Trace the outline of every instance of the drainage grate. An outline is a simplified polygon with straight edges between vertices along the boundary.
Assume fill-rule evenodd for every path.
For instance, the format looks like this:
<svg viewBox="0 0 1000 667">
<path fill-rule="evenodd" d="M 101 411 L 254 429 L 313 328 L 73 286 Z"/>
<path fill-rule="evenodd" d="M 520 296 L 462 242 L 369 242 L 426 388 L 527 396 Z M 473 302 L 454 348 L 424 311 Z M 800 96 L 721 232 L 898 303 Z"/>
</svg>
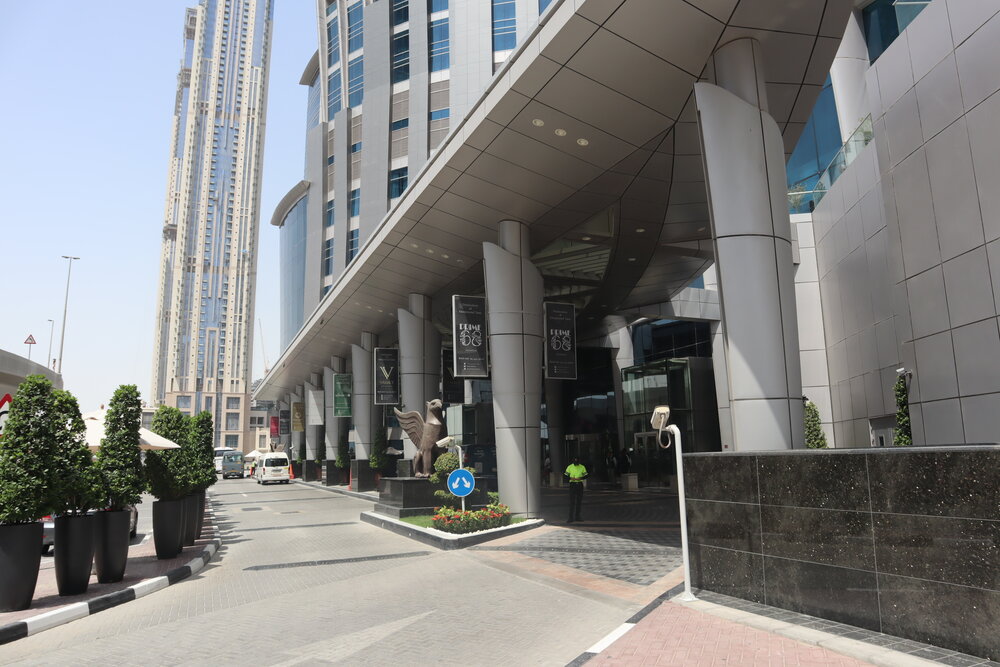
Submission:
<svg viewBox="0 0 1000 667">
<path fill-rule="evenodd" d="M 246 571 L 258 571 L 316 566 L 345 564 L 372 561 L 406 558 L 427 555 L 432 552 L 426 551 L 418 551 L 416 552 L 406 552 L 400 553 L 338 559 L 310 561 L 265 565 L 251 566 L 243 569 Z"/>
</svg>

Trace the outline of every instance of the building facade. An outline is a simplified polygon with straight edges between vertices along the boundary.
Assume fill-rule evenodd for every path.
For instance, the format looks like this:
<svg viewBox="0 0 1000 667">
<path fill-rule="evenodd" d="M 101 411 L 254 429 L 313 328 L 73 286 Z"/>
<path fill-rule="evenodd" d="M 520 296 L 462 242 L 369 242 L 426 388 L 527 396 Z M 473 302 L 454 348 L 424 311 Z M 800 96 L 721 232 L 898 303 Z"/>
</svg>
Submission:
<svg viewBox="0 0 1000 667">
<path fill-rule="evenodd" d="M 158 405 L 171 405 L 190 415 L 205 410 L 213 413 L 217 446 L 249 448 L 249 412 L 261 170 L 264 139 L 270 40 L 273 7 L 271 0 L 203 0 L 184 14 L 184 54 L 178 79 L 165 208 L 153 366 L 152 400 Z"/>
</svg>

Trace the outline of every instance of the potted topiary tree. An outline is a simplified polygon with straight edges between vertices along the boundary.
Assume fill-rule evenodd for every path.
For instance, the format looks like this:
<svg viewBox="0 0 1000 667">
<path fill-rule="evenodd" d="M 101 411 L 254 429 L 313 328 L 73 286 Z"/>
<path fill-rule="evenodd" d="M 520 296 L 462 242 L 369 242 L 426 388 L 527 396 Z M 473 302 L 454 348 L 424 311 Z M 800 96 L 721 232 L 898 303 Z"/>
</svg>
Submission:
<svg viewBox="0 0 1000 667">
<path fill-rule="evenodd" d="M 54 566 L 59 596 L 79 595 L 87 591 L 94 558 L 94 529 L 95 517 L 88 512 L 101 504 L 102 491 L 100 487 L 98 471 L 93 462 L 93 457 L 85 442 L 85 427 L 76 398 L 66 390 L 54 390 L 51 417 L 55 430 L 56 445 L 53 472 L 53 483 L 49 490 L 51 495 L 50 508 L 54 516 Z"/>
<path fill-rule="evenodd" d="M 385 428 L 382 424 L 381 418 L 373 432 L 373 440 L 369 457 L 369 467 L 375 471 L 375 486 L 378 490 L 382 473 L 387 463 L 387 440 Z"/>
<path fill-rule="evenodd" d="M 10 406 L 8 417 L 0 443 L 0 611 L 14 611 L 28 608 L 32 600 L 39 570 L 43 525 L 37 521 L 49 511 L 48 504 L 56 445 L 53 422 L 49 418 L 53 402 L 51 381 L 40 375 L 31 375 L 22 382 Z"/>
<path fill-rule="evenodd" d="M 330 468 L 331 462 L 327 462 L 327 485 L 335 483 L 348 484 L 351 464 L 347 428 L 342 428 L 338 439 L 335 459 L 332 463 L 333 467 L 339 470 L 339 478 L 331 475 L 332 469 Z"/>
<path fill-rule="evenodd" d="M 203 529 L 206 490 L 218 481 L 214 463 L 214 429 L 211 412 L 203 411 L 190 420 L 189 441 L 191 458 L 190 463 L 195 495 L 198 505 L 196 513 L 196 524 L 195 537 L 200 539 Z"/>
<path fill-rule="evenodd" d="M 122 581 L 127 563 L 129 541 L 131 506 L 138 504 L 145 486 L 139 441 L 139 432 L 141 420 L 141 405 L 139 392 L 135 385 L 122 385 L 115 392 L 110 402 L 105 419 L 105 436 L 102 440 L 96 459 L 103 486 L 105 510 L 97 513 L 96 529 L 95 567 L 100 584 Z"/>
<path fill-rule="evenodd" d="M 812 401 L 806 401 L 804 407 L 804 415 L 805 443 L 808 448 L 819 449 L 828 447 L 825 434 L 822 429 L 820 416 L 818 408 Z"/>
<path fill-rule="evenodd" d="M 172 558 L 182 550 L 185 524 L 185 509 L 183 499 L 190 491 L 190 480 L 180 450 L 147 451 L 145 467 L 148 490 L 158 500 L 153 502 L 153 529 L 157 558 Z M 187 441 L 188 429 L 187 418 L 176 408 L 161 406 L 154 415 L 151 427 L 152 431 L 180 445 Z"/>
</svg>

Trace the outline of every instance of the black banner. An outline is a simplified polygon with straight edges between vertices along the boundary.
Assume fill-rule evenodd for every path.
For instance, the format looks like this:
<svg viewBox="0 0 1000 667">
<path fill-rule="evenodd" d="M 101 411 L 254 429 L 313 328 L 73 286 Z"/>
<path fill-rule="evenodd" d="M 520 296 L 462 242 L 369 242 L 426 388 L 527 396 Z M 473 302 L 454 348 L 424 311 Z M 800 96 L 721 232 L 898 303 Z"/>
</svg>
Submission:
<svg viewBox="0 0 1000 667">
<path fill-rule="evenodd" d="M 453 349 L 442 348 L 442 365 L 441 369 L 442 387 L 442 402 L 452 404 L 463 404 L 465 400 L 465 385 L 464 380 L 455 377 L 454 368 Z"/>
<path fill-rule="evenodd" d="M 454 295 L 452 299 L 453 332 L 453 359 L 454 377 L 459 378 L 476 378 L 488 377 L 486 302 L 485 297 L 478 297 Z"/>
<path fill-rule="evenodd" d="M 400 375 L 399 352 L 398 348 L 374 348 L 374 405 L 398 405 L 400 401 Z"/>
<path fill-rule="evenodd" d="M 279 436 L 287 436 L 291 434 L 291 409 L 281 409 L 279 412 Z"/>
<path fill-rule="evenodd" d="M 574 304 L 544 302 L 545 359 L 545 379 L 573 380 L 577 379 L 575 310 Z"/>
</svg>

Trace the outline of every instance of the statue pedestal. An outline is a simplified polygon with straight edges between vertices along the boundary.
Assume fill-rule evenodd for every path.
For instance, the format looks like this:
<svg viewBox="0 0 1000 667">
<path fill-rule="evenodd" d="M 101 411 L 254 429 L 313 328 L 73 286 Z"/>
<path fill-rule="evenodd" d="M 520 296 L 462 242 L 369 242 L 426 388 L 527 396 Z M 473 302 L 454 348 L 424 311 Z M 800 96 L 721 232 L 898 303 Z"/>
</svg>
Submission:
<svg viewBox="0 0 1000 667">
<path fill-rule="evenodd" d="M 412 459 L 400 459 L 396 461 L 396 478 L 409 478 L 412 474 Z"/>
<path fill-rule="evenodd" d="M 379 501 L 374 508 L 375 512 L 396 518 L 434 513 L 434 508 L 441 505 L 441 499 L 435 497 L 434 492 L 442 488 L 438 485 L 433 484 L 426 478 L 404 477 L 382 478 L 379 493 Z M 487 494 L 477 477 L 477 488 L 466 499 L 466 509 L 473 509 L 485 506 L 489 501 Z"/>
</svg>

